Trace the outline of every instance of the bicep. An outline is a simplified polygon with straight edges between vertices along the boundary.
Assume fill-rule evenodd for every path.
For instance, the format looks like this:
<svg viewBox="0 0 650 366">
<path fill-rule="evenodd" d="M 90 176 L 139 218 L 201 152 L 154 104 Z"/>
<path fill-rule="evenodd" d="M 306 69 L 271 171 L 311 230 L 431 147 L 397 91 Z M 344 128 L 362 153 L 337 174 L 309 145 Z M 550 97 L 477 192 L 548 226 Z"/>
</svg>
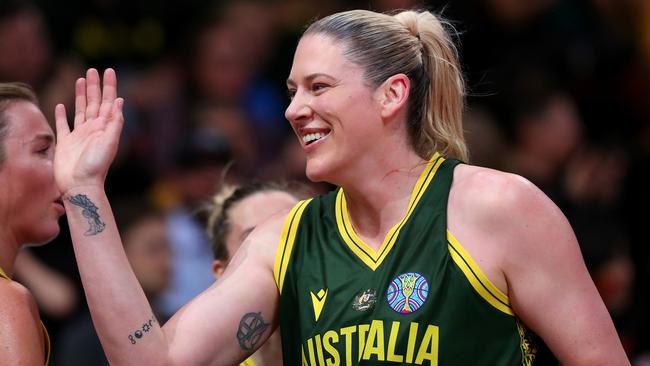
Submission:
<svg viewBox="0 0 650 366">
<path fill-rule="evenodd" d="M 40 322 L 36 305 L 33 299 L 25 290 L 6 289 L 0 290 L 2 301 L 0 315 L 0 354 L 0 360 L 12 360 L 12 364 L 31 365 L 43 365 L 45 359 L 44 354 L 43 332 Z"/>
<path fill-rule="evenodd" d="M 233 258 L 222 278 L 180 310 L 162 327 L 169 342 L 170 359 L 176 363 L 185 365 L 194 364 L 234 364 L 244 359 L 258 348 L 269 336 L 277 325 L 278 291 L 273 276 L 273 262 L 278 239 L 273 230 L 259 233 L 252 233 Z"/>
</svg>

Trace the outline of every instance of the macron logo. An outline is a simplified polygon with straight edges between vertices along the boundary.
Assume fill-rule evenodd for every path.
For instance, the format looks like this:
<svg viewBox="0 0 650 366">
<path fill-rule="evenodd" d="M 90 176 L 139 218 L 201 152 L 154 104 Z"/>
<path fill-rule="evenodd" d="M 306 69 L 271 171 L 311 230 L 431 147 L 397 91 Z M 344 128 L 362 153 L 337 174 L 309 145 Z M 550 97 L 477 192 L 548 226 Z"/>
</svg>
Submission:
<svg viewBox="0 0 650 366">
<path fill-rule="evenodd" d="M 320 289 L 317 294 L 314 294 L 314 293 L 310 291 L 312 302 L 312 303 L 314 310 L 315 321 L 318 321 L 319 318 L 326 300 L 328 293 L 328 289 Z"/>
</svg>

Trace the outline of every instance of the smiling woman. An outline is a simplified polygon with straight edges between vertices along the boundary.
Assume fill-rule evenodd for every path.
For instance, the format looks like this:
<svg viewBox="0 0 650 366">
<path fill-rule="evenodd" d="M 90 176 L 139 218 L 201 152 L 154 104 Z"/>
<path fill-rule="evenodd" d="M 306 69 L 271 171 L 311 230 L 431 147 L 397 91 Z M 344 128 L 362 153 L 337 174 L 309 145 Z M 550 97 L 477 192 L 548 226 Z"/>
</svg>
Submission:
<svg viewBox="0 0 650 366">
<path fill-rule="evenodd" d="M 11 364 L 37 365 L 49 364 L 50 348 L 48 334 L 39 317 L 35 300 L 26 288 L 11 280 L 18 251 L 25 245 L 46 243 L 59 233 L 58 219 L 65 212 L 60 199 L 60 194 L 54 179 L 53 167 L 54 147 L 54 133 L 37 105 L 37 100 L 33 92 L 27 85 L 19 83 L 0 83 L 0 311 L 0 360 L 10 360 Z"/>
</svg>

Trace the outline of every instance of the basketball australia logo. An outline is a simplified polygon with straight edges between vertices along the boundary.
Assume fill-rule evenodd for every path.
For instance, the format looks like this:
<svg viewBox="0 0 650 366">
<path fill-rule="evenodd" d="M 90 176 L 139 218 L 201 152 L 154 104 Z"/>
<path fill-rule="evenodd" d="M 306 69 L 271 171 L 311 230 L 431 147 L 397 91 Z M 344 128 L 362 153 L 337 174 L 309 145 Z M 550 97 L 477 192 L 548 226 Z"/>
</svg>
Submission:
<svg viewBox="0 0 650 366">
<path fill-rule="evenodd" d="M 427 298 L 429 290 L 429 284 L 423 275 L 413 272 L 401 274 L 394 278 L 388 287 L 386 295 L 389 306 L 395 311 L 402 314 L 408 314 L 417 311 L 423 305 Z"/>
</svg>

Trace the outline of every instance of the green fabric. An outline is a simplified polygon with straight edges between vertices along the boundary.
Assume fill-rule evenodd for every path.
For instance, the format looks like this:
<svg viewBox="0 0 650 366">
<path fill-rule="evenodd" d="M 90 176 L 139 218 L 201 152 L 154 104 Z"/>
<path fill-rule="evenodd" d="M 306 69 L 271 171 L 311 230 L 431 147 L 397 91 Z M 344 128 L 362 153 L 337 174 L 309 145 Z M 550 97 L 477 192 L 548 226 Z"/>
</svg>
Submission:
<svg viewBox="0 0 650 366">
<path fill-rule="evenodd" d="M 531 365 L 535 356 L 524 356 L 526 347 L 532 349 L 527 332 L 514 316 L 499 310 L 480 296 L 451 257 L 448 247 L 446 209 L 454 168 L 459 162 L 436 157 L 429 164 L 442 163 L 428 185 L 421 187 L 421 198 L 415 205 L 396 235 L 396 240 L 375 270 L 345 243 L 336 216 L 336 199 L 339 190 L 312 200 L 302 214 L 283 285 L 280 302 L 280 321 L 285 365 Z M 404 286 L 413 281 L 413 289 L 408 307 L 404 308 Z M 362 244 L 356 250 L 368 250 Z"/>
</svg>

